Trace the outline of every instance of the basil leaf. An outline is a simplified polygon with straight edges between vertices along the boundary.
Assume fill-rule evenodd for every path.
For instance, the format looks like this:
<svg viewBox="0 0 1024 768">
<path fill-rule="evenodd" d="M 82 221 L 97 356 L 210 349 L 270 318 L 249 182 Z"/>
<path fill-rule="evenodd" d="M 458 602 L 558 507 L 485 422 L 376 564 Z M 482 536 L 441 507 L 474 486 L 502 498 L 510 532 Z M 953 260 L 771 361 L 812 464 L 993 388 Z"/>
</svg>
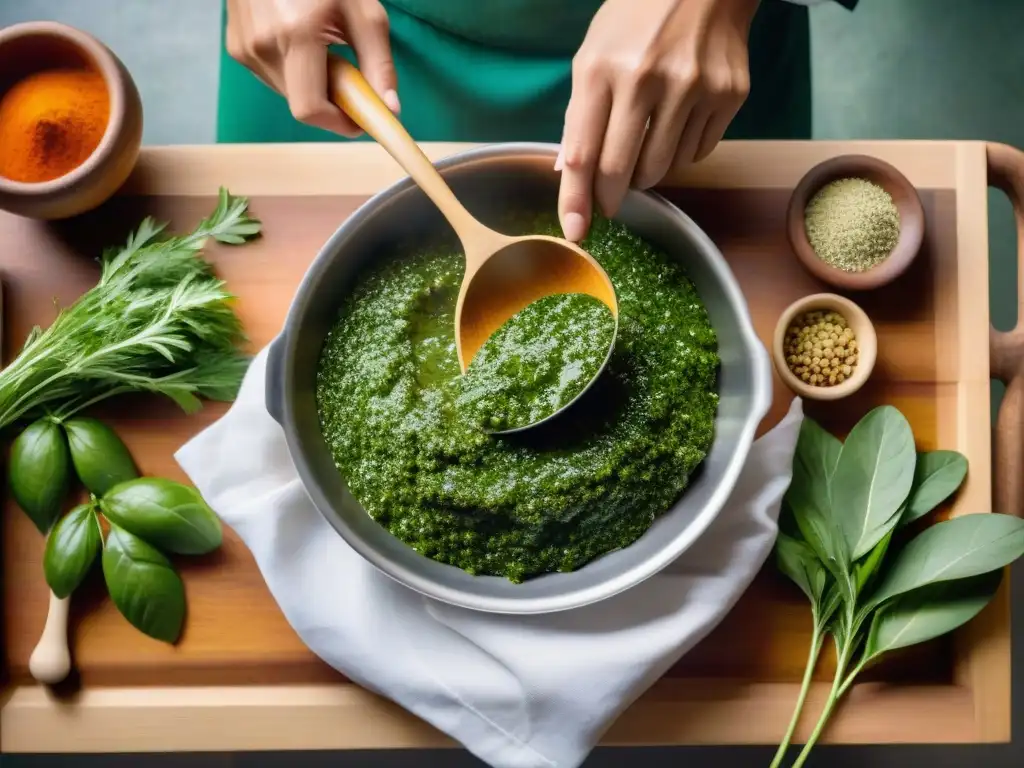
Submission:
<svg viewBox="0 0 1024 768">
<path fill-rule="evenodd" d="M 900 520 L 900 525 L 905 525 L 923 517 L 952 495 L 961 485 L 968 471 L 968 463 L 966 457 L 955 451 L 942 450 L 922 453 L 918 455 L 913 484 L 907 507 Z"/>
<path fill-rule="evenodd" d="M 930 584 L 967 578 L 999 569 L 1011 563 L 1024 553 L 1024 520 L 1002 514 L 970 514 L 930 526 L 908 543 L 898 555 L 871 599 L 871 606 L 877 606 L 896 596 Z"/>
<path fill-rule="evenodd" d="M 842 529 L 851 560 L 858 560 L 869 552 L 899 520 L 892 519 L 899 512 L 910 491 L 914 476 L 916 457 L 913 433 L 906 418 L 893 406 L 882 406 L 872 410 L 854 427 L 843 445 L 830 484 L 832 512 Z"/>
<path fill-rule="evenodd" d="M 786 575 L 801 589 L 814 606 L 818 606 L 827 585 L 828 573 L 812 550 L 804 543 L 781 533 L 777 537 L 775 549 L 778 567 Z"/>
<path fill-rule="evenodd" d="M 170 643 L 175 642 L 180 635 L 185 613 L 185 599 L 183 583 L 170 562 L 164 555 L 141 539 L 111 522 L 102 557 L 102 566 L 107 588 L 116 607 L 131 624 L 149 636 Z"/>
<path fill-rule="evenodd" d="M 139 473 L 127 447 L 114 430 L 104 423 L 94 418 L 77 417 L 67 420 L 63 425 L 67 435 L 71 458 L 77 474 L 83 485 L 94 495 L 101 496 L 118 483 L 138 477 Z"/>
<path fill-rule="evenodd" d="M 71 473 L 69 449 L 66 437 L 60 426 L 48 418 L 42 418 L 27 426 L 13 442 L 9 463 L 9 482 L 12 495 L 19 506 L 32 521 L 41 533 L 46 534 L 60 515 L 63 503 L 68 492 Z"/>
<path fill-rule="evenodd" d="M 205 554 L 217 548 L 222 543 L 222 528 L 219 520 L 195 489 L 173 481 L 159 478 L 145 477 L 118 484 L 100 500 L 101 509 L 109 520 L 164 551 L 181 554 Z"/>
<path fill-rule="evenodd" d="M 943 635 L 970 621 L 989 603 L 1000 585 L 1002 569 L 969 578 L 932 584 L 899 596 L 875 612 L 864 651 L 864 660 L 871 660 L 889 651 L 921 643 Z"/>
<path fill-rule="evenodd" d="M 66 598 L 76 589 L 87 574 L 101 548 L 102 537 L 98 519 L 91 504 L 84 504 L 74 508 L 55 525 L 47 537 L 44 553 L 43 563 L 45 578 L 52 592 L 59 598 Z"/>
</svg>

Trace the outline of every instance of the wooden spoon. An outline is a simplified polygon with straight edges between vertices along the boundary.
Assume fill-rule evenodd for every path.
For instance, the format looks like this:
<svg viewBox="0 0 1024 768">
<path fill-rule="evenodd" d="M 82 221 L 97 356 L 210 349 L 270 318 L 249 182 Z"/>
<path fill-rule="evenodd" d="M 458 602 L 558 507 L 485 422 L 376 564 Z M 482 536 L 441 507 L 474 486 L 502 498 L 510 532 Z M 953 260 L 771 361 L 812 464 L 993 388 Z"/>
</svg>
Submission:
<svg viewBox="0 0 1024 768">
<path fill-rule="evenodd" d="M 602 301 L 612 312 L 616 325 L 605 361 L 587 386 L 577 397 L 543 420 L 506 431 L 512 432 L 534 427 L 553 418 L 577 401 L 605 367 L 614 346 L 618 323 L 617 299 L 613 284 L 600 264 L 578 245 L 564 239 L 539 235 L 511 237 L 490 229 L 474 217 L 459 201 L 431 162 L 357 69 L 345 59 L 331 55 L 329 59 L 330 98 L 369 135 L 385 148 L 442 212 L 455 231 L 463 247 L 466 265 L 455 313 L 455 341 L 460 368 L 464 374 L 481 346 L 503 323 L 532 302 L 549 295 L 561 293 L 585 293 Z"/>
</svg>

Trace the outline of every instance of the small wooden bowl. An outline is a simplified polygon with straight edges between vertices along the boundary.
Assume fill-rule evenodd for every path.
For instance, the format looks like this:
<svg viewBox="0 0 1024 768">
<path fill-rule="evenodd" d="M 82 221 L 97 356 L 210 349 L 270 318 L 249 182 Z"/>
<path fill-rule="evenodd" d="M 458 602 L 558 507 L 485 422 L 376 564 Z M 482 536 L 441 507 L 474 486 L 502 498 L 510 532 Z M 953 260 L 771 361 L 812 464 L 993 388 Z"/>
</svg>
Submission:
<svg viewBox="0 0 1024 768">
<path fill-rule="evenodd" d="M 777 371 L 783 381 L 794 393 L 803 398 L 824 401 L 838 400 L 859 390 L 872 373 L 877 355 L 877 338 L 873 324 L 863 310 L 847 298 L 829 293 L 822 293 L 804 297 L 794 302 L 783 311 L 775 328 L 772 346 L 772 357 Z M 835 311 L 842 315 L 854 332 L 858 347 L 859 357 L 850 377 L 840 384 L 828 387 L 814 386 L 800 380 L 789 368 L 785 357 L 784 346 L 786 331 L 797 316 L 814 310 Z"/>
<path fill-rule="evenodd" d="M 850 290 L 864 290 L 876 288 L 891 282 L 907 269 L 921 248 L 924 230 L 924 212 L 919 195 L 908 179 L 893 166 L 877 158 L 864 155 L 843 155 L 825 161 L 812 168 L 800 181 L 791 196 L 787 213 L 787 230 L 792 249 L 807 269 L 819 279 L 838 288 Z M 898 210 L 900 221 L 900 232 L 898 242 L 888 257 L 877 265 L 862 272 L 848 272 L 833 266 L 818 257 L 808 239 L 805 226 L 805 210 L 808 203 L 819 190 L 830 182 L 851 177 L 864 179 L 880 186 L 890 194 Z"/>
<path fill-rule="evenodd" d="M 95 151 L 80 165 L 59 178 L 37 183 L 19 182 L 0 176 L 0 207 L 18 215 L 41 219 L 66 218 L 94 208 L 109 198 L 125 181 L 136 163 L 141 143 L 143 122 L 141 101 L 136 85 L 121 61 L 101 42 L 87 33 L 60 23 L 43 21 L 18 24 L 0 30 L 0 95 L 21 79 L 35 72 L 61 66 L 88 67 L 100 73 L 105 80 L 110 99 L 110 114 L 105 132 Z"/>
</svg>

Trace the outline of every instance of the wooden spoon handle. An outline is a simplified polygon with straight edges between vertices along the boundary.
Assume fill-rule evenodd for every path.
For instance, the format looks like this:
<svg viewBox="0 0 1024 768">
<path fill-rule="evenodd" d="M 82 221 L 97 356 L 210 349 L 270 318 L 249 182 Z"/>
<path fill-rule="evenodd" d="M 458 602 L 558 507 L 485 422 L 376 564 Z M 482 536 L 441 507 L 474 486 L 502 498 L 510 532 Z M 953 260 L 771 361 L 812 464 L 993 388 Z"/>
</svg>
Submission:
<svg viewBox="0 0 1024 768">
<path fill-rule="evenodd" d="M 67 639 L 67 628 L 70 598 L 59 598 L 51 591 L 48 612 L 43 632 L 29 659 L 29 669 L 34 679 L 46 684 L 55 684 L 64 680 L 70 672 L 71 662 Z"/>
<path fill-rule="evenodd" d="M 470 246 L 482 240 L 491 240 L 496 233 L 478 222 L 465 208 L 445 182 L 440 174 L 392 112 L 388 108 L 356 67 L 342 57 L 328 54 L 329 94 L 332 101 L 388 152 L 438 207 L 452 226 L 467 252 L 480 250 Z"/>
<path fill-rule="evenodd" d="M 990 352 L 992 376 L 1006 384 L 1007 389 L 999 410 L 996 427 L 994 474 L 994 499 L 995 511 L 1024 517 L 1024 153 L 1007 145 L 991 143 L 987 145 L 988 172 L 989 183 L 1006 193 L 1012 204 L 1017 226 L 1018 270 L 1019 274 L 1018 297 L 1018 319 L 1016 328 L 1008 333 L 990 329 Z"/>
</svg>

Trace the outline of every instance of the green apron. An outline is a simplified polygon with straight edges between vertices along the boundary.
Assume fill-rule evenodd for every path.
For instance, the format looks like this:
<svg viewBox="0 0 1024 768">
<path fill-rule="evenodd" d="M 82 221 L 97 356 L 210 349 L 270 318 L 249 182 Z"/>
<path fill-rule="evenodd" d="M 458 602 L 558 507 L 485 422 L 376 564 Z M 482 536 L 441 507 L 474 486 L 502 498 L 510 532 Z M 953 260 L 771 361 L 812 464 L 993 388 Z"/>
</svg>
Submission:
<svg viewBox="0 0 1024 768">
<path fill-rule="evenodd" d="M 560 141 L 564 114 L 570 94 L 571 60 L 602 0 L 386 0 L 404 125 L 418 141 Z M 807 8 L 778 0 L 763 0 L 755 18 L 750 37 L 751 95 L 726 134 L 728 138 L 810 138 L 810 98 L 809 30 Z M 217 134 L 218 142 L 290 142 L 346 140 L 331 133 L 294 121 L 284 99 L 226 54 L 222 44 L 221 55 Z M 337 51 L 352 58 L 348 47 Z"/>
</svg>

